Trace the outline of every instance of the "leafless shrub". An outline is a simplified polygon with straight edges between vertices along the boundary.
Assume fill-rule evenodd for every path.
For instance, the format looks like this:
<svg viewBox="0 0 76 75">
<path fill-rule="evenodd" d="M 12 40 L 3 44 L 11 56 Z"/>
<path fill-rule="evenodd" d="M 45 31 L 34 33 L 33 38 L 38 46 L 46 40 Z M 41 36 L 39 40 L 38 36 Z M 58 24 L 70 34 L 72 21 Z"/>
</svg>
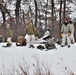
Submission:
<svg viewBox="0 0 76 75">
<path fill-rule="evenodd" d="M 74 74 L 71 69 L 66 66 L 65 65 L 64 60 L 63 62 L 63 58 L 60 59 L 63 64 L 64 68 L 64 69 L 67 73 L 67 74 L 71 75 L 75 75 Z"/>
<path fill-rule="evenodd" d="M 34 75 L 52 75 L 50 68 L 48 67 L 48 63 L 46 66 L 43 61 L 42 64 L 39 59 L 39 56 L 38 59 L 35 55 L 34 57 L 36 61 L 36 64 L 33 64 L 34 70 Z"/>
<path fill-rule="evenodd" d="M 21 63 L 18 64 L 19 68 L 19 70 L 17 69 L 16 71 L 18 75 L 30 75 L 29 71 L 29 67 L 26 61 L 25 60 L 24 58 L 23 61 L 25 63 L 19 64 Z"/>
<path fill-rule="evenodd" d="M 8 70 L 8 73 L 6 73 L 7 71 L 6 72 L 6 68 L 3 62 L 2 68 L 3 66 L 2 70 L 3 69 L 2 73 L 0 73 L 0 75 L 55 75 L 53 74 L 52 73 L 51 66 L 47 63 L 45 63 L 42 59 L 40 62 L 39 56 L 38 58 L 35 54 L 33 57 L 34 58 L 36 62 L 33 63 L 31 67 L 26 61 L 25 60 L 24 58 L 23 61 L 19 62 L 18 61 L 18 65 L 16 69 L 13 63 L 12 64 L 11 68 L 13 69 Z M 71 69 L 66 66 L 65 65 L 62 58 L 61 57 L 61 62 L 63 62 L 64 66 L 63 64 L 64 70 L 64 75 L 75 75 Z M 31 74 L 30 70 L 32 70 L 33 73 Z M 4 59 L 3 58 L 3 60 L 4 60 Z"/>
<path fill-rule="evenodd" d="M 74 74 L 71 69 L 70 69 L 67 67 L 65 67 L 65 69 L 69 74 L 70 75 L 74 75 Z"/>
</svg>

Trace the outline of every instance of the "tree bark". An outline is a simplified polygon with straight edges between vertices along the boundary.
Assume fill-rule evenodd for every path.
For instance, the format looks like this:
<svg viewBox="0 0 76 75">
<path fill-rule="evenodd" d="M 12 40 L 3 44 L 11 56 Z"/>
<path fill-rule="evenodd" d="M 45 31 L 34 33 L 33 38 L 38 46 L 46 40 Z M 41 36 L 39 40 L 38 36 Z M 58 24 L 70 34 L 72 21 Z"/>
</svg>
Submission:
<svg viewBox="0 0 76 75">
<path fill-rule="evenodd" d="M 1 10 L 2 15 L 3 19 L 3 23 L 5 23 L 6 19 L 5 17 L 5 13 Z"/>
<path fill-rule="evenodd" d="M 10 17 L 11 17 L 10 13 L 7 8 L 0 3 L 0 9 L 2 14 L 3 20 L 4 23 L 6 20 L 5 14 L 7 13 Z"/>
<path fill-rule="evenodd" d="M 52 14 L 52 21 L 53 23 L 54 11 L 54 0 L 51 0 L 51 4 Z"/>
<path fill-rule="evenodd" d="M 51 13 L 52 17 L 51 15 L 52 19 L 52 27 L 53 25 L 52 30 L 52 35 L 54 35 L 54 0 L 51 0 L 51 8 L 52 12 Z"/>
<path fill-rule="evenodd" d="M 62 11 L 62 0 L 60 2 L 60 7 L 59 16 L 60 20 L 59 18 L 60 23 L 59 21 L 60 29 L 59 27 L 60 32 L 59 30 L 60 34 L 61 34 L 61 21 L 62 15 L 61 17 Z M 61 36 L 61 35 L 60 35 L 60 36 Z"/>
<path fill-rule="evenodd" d="M 64 7 L 63 18 L 63 23 L 65 21 L 66 9 L 66 0 L 64 0 Z"/>
<path fill-rule="evenodd" d="M 34 0 L 35 8 L 35 28 L 37 25 L 37 2 L 38 1 Z"/>
<path fill-rule="evenodd" d="M 16 24 L 19 25 L 19 11 L 21 0 L 16 0 L 16 7 L 15 12 L 16 20 Z"/>
<path fill-rule="evenodd" d="M 25 26 L 25 14 L 23 9 L 23 22 Z"/>
<path fill-rule="evenodd" d="M 48 0 L 47 1 L 46 5 L 45 16 L 45 28 L 46 30 L 47 22 L 47 10 L 48 4 Z"/>
</svg>

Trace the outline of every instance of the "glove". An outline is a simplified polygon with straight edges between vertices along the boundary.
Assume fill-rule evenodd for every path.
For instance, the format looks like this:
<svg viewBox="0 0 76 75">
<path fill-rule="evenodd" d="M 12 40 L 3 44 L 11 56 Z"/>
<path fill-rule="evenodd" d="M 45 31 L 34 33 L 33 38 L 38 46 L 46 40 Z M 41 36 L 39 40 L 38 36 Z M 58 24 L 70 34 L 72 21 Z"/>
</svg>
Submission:
<svg viewBox="0 0 76 75">
<path fill-rule="evenodd" d="M 68 37 L 72 34 L 68 33 Z"/>
<path fill-rule="evenodd" d="M 61 37 L 65 36 L 63 35 L 65 34 L 61 34 Z"/>
</svg>

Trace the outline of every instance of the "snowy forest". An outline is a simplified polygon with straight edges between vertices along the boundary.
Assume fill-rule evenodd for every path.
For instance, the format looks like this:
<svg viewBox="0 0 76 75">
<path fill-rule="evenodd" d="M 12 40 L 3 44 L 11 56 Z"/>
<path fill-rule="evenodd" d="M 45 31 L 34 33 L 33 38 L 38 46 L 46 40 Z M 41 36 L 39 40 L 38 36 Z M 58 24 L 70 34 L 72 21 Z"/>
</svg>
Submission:
<svg viewBox="0 0 76 75">
<path fill-rule="evenodd" d="M 76 0 L 0 0 L 0 75 L 76 75 Z M 38 31 L 39 35 L 36 39 L 36 37 L 34 34 L 34 28 Z M 27 31 L 28 32 L 29 29 L 32 29 L 32 34 L 26 33 L 25 30 L 26 27 Z M 7 34 L 8 30 L 13 31 L 13 37 L 10 32 L 10 36 Z M 65 30 L 61 31 L 63 25 L 64 27 L 65 25 Z M 49 33 L 46 37 L 45 34 L 47 32 L 47 29 Z M 68 24 L 71 20 L 72 24 Z M 31 28 L 29 28 L 27 26 L 31 25 Z M 30 19 L 30 25 L 29 23 L 28 25 L 29 21 Z M 67 24 L 64 22 L 67 21 Z M 72 26 L 72 28 L 70 27 L 68 26 Z M 57 39 L 59 39 L 58 41 L 57 43 Z M 73 31 L 74 33 L 71 32 Z M 60 35 L 62 34 L 63 36 Z M 70 33 L 69 31 L 70 29 Z M 64 33 L 65 32 L 67 33 Z"/>
<path fill-rule="evenodd" d="M 37 26 L 38 31 L 43 33 L 40 33 L 40 37 L 42 37 L 44 33 L 48 26 L 50 28 L 50 32 L 53 37 L 55 37 L 55 39 L 59 38 L 60 36 L 61 31 L 60 33 L 61 26 L 66 18 L 68 21 L 69 19 L 73 20 L 74 26 L 76 29 L 76 7 L 75 9 L 76 1 L 74 0 L 0 0 L 0 34 L 4 36 L 5 38 L 7 37 L 6 32 L 6 28 L 5 21 L 10 24 L 14 34 L 13 35 L 13 41 L 15 41 L 19 35 L 25 36 L 25 34 L 24 29 L 27 23 L 28 18 L 30 18 L 33 22 L 33 24 L 36 28 Z M 75 37 L 76 39 L 76 34 Z"/>
</svg>

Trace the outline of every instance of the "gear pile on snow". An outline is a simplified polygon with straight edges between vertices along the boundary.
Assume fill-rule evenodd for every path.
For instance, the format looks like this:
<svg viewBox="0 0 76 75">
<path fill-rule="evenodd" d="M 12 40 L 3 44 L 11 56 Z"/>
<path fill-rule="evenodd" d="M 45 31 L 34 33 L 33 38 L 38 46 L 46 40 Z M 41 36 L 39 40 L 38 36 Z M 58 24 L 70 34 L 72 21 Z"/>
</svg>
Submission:
<svg viewBox="0 0 76 75">
<path fill-rule="evenodd" d="M 40 45 L 38 45 L 37 48 L 38 49 L 42 50 L 45 49 L 44 46 Z"/>
<path fill-rule="evenodd" d="M 16 46 L 26 46 L 27 44 L 26 40 L 23 36 L 19 36 L 16 43 Z"/>
</svg>

